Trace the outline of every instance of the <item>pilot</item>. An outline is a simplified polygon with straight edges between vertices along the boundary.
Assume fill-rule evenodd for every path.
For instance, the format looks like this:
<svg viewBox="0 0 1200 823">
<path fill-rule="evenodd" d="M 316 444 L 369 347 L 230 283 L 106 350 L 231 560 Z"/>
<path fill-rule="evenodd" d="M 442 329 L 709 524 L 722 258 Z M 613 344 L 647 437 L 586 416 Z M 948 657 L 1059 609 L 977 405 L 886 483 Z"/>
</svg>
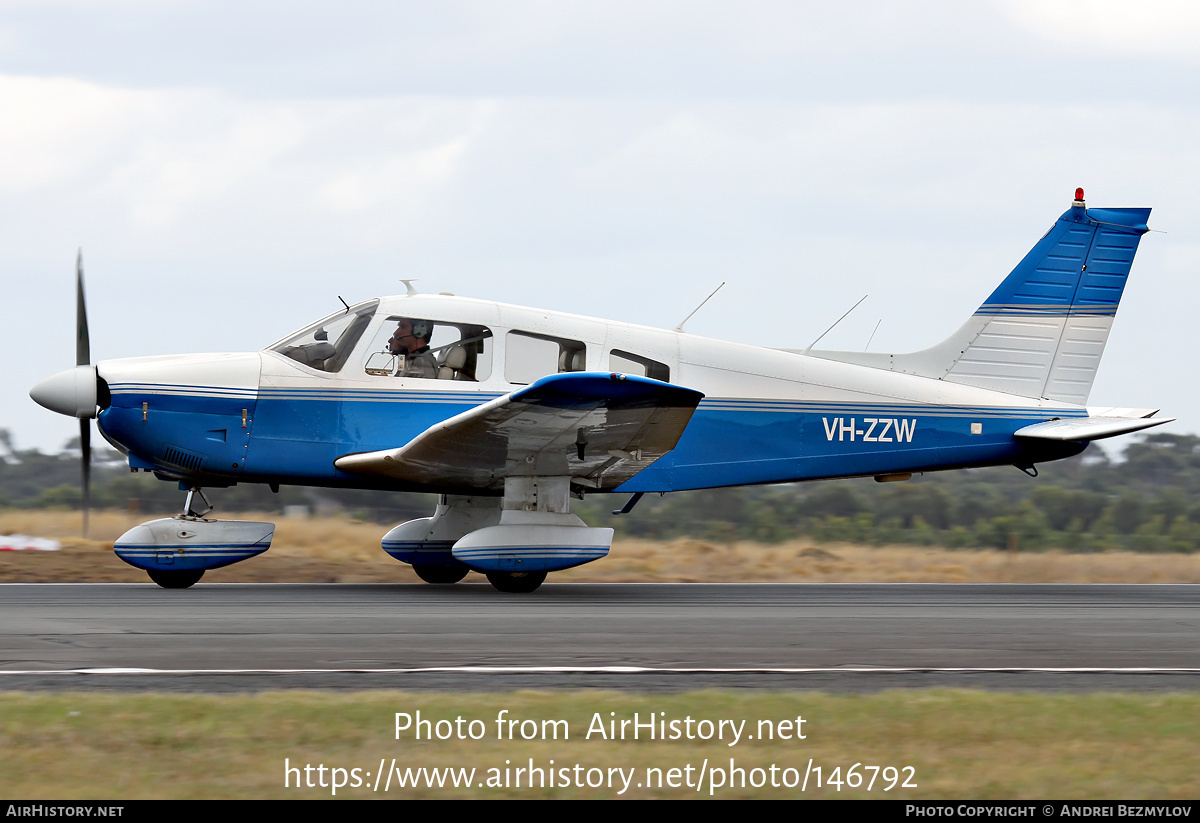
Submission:
<svg viewBox="0 0 1200 823">
<path fill-rule="evenodd" d="M 428 343 L 434 325 L 428 321 L 403 318 L 398 321 L 397 328 L 388 342 L 388 351 L 395 355 L 405 355 L 404 367 L 397 372 L 397 376 L 405 377 L 428 378 L 432 379 L 437 377 L 438 369 L 436 359 L 430 350 Z"/>
</svg>

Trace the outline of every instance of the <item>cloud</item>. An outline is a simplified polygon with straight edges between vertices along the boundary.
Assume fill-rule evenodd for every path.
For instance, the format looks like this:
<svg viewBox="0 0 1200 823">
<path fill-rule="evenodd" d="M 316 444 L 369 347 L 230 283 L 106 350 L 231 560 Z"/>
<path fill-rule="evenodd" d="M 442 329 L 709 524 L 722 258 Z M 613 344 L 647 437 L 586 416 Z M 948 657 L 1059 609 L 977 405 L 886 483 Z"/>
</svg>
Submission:
<svg viewBox="0 0 1200 823">
<path fill-rule="evenodd" d="M 1036 37 L 1069 48 L 1068 55 L 1077 60 L 1094 60 L 1105 56 L 1146 58 L 1156 61 L 1181 63 L 1192 65 L 1200 61 L 1200 7 L 1186 0 L 1148 0 L 1134 4 L 1117 0 L 1011 0 L 998 4 L 998 8 L 1010 19 Z"/>
<path fill-rule="evenodd" d="M 14 207 L 8 232 L 29 231 L 51 219 L 102 226 L 109 239 L 117 239 L 155 255 L 197 234 L 235 236 L 245 229 L 290 223 L 295 227 L 339 227 L 356 242 L 369 242 L 379 231 L 363 229 L 384 216 L 392 226 L 392 240 L 419 219 L 430 214 L 453 178 L 488 111 L 488 102 L 405 97 L 380 100 L 258 100 L 206 89 L 128 90 L 68 79 L 0 76 L 0 94 L 7 114 L 0 126 L 0 199 Z"/>
<path fill-rule="evenodd" d="M 1200 103 L 1183 38 L 1194 15 L 1130 24 L 1132 49 L 1121 38 L 1111 5 L 1077 26 L 1069 4 L 705 4 L 411 3 L 285 4 L 224 4 L 11 4 L 1 6 L 0 261 L 8 305 L 46 309 L 14 311 L 8 334 L 29 344 L 0 403 L 0 426 L 13 426 L 22 442 L 48 443 L 32 432 L 49 423 L 24 395 L 27 385 L 71 362 L 70 275 L 76 247 L 83 244 L 91 289 L 93 348 L 98 357 L 220 349 L 254 349 L 349 301 L 398 290 L 397 277 L 420 277 L 420 287 L 671 327 L 723 279 L 730 283 L 689 325 L 689 331 L 773 345 L 804 345 L 866 291 L 873 297 L 821 344 L 861 348 L 882 314 L 874 348 L 920 348 L 949 332 L 1019 258 L 1082 184 L 1095 205 L 1154 205 L 1152 224 L 1172 232 L 1146 238 L 1098 385 L 1116 403 L 1194 407 L 1183 380 L 1168 385 L 1182 401 L 1136 399 L 1165 352 L 1200 346 L 1186 313 L 1186 266 L 1194 259 Z"/>
</svg>

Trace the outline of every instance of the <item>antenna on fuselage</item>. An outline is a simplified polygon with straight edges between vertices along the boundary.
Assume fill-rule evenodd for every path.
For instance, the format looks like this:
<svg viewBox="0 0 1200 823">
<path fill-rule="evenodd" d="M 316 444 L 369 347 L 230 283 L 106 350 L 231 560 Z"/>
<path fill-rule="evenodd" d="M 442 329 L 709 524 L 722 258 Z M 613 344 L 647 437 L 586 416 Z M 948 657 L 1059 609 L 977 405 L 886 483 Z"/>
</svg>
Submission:
<svg viewBox="0 0 1200 823">
<path fill-rule="evenodd" d="M 802 354 L 808 354 L 816 344 L 834 328 L 859 305 L 870 295 L 865 295 L 852 306 L 833 324 L 827 329 L 815 340 L 807 347 L 802 352 Z"/>
<path fill-rule="evenodd" d="M 676 332 L 683 332 L 683 327 L 689 319 L 703 307 L 726 283 L 723 280 L 708 296 L 672 330 Z"/>
<path fill-rule="evenodd" d="M 880 318 L 868 340 L 867 344 L 864 348 L 864 353 L 868 349 L 878 329 L 882 322 L 882 318 Z"/>
<path fill-rule="evenodd" d="M 404 284 L 406 288 L 406 296 L 413 296 L 419 294 L 419 293 L 411 283 L 416 282 L 417 278 L 409 279 L 402 279 L 399 281 Z"/>
</svg>

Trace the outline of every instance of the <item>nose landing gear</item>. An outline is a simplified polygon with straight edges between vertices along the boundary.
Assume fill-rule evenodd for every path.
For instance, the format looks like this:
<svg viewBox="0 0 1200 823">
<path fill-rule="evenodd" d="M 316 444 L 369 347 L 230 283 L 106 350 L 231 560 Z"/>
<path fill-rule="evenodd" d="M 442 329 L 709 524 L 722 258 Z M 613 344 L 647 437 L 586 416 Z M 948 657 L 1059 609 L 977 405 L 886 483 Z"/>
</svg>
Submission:
<svg viewBox="0 0 1200 823">
<path fill-rule="evenodd" d="M 123 561 L 146 571 L 151 579 L 163 588 L 182 589 L 190 587 L 199 581 L 207 569 L 230 565 L 260 554 L 270 547 L 274 532 L 274 524 L 254 521 L 226 521 L 204 518 L 213 508 L 199 487 L 188 489 L 182 513 L 173 517 L 149 521 L 134 527 L 115 541 L 114 551 Z M 197 507 L 197 497 L 204 503 L 202 508 Z"/>
</svg>

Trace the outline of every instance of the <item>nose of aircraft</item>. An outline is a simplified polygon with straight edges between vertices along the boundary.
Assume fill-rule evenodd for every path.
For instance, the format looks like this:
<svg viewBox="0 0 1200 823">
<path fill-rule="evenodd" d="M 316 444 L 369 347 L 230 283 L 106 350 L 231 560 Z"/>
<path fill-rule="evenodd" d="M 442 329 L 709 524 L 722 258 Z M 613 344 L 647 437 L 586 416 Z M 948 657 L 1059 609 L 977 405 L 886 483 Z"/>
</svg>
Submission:
<svg viewBox="0 0 1200 823">
<path fill-rule="evenodd" d="M 39 382 L 29 392 L 31 398 L 41 406 L 64 415 L 82 419 L 97 417 L 97 373 L 94 365 L 81 365 L 74 368 L 63 371 Z"/>
</svg>

